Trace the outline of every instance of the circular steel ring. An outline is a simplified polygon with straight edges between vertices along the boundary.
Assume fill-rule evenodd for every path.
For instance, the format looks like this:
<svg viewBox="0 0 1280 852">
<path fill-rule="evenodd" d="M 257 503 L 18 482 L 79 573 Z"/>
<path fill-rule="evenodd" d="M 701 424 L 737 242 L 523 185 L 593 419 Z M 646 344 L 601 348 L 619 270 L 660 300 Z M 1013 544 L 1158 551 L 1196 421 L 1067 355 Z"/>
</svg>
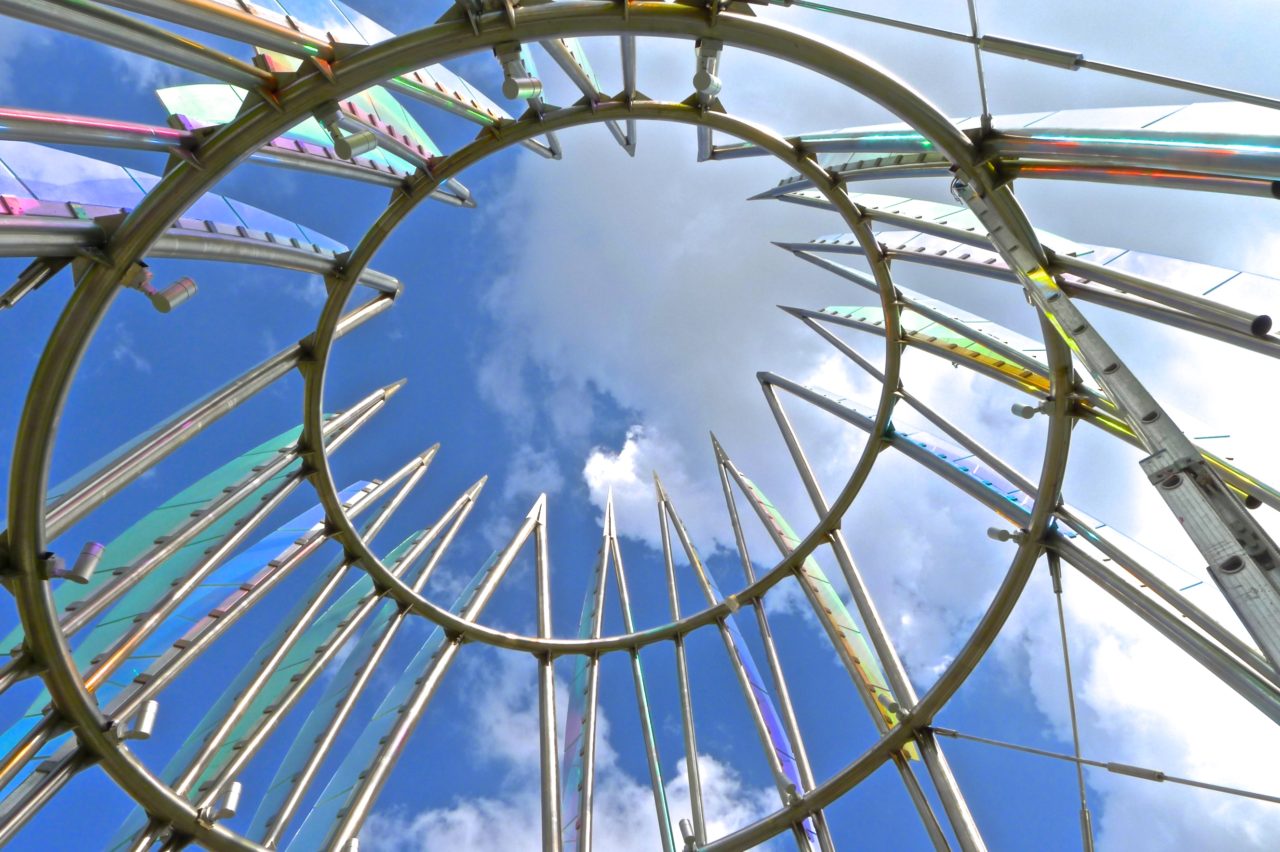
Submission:
<svg viewBox="0 0 1280 852">
<path fill-rule="evenodd" d="M 572 1 L 517 10 L 514 30 L 501 15 L 484 15 L 480 33 L 472 33 L 467 24 L 443 24 L 372 46 L 337 64 L 337 83 L 307 75 L 280 89 L 278 105 L 255 107 L 205 141 L 200 150 L 202 172 L 182 163 L 169 173 L 124 221 L 108 247 L 109 264 L 94 267 L 83 277 L 49 339 L 34 376 L 19 426 L 10 485 L 10 558 L 15 596 L 33 657 L 47 666 L 45 677 L 56 707 L 75 728 L 82 742 L 99 755 L 106 770 L 145 809 L 211 848 L 259 848 L 223 827 L 200 822 L 191 804 L 161 783 L 118 742 L 79 677 L 58 626 L 48 583 L 40 574 L 38 559 L 45 543 L 43 515 L 53 437 L 71 380 L 93 333 L 116 294 L 123 271 L 146 252 L 171 221 L 240 160 L 326 100 L 374 84 L 399 68 L 413 67 L 486 48 L 518 36 L 526 38 L 643 34 L 684 38 L 717 37 L 729 44 L 778 57 L 831 77 L 872 98 L 911 124 L 951 159 L 960 174 L 988 200 L 1011 233 L 1024 235 L 1022 248 L 1036 258 L 1044 254 L 1006 186 L 999 186 L 990 167 L 979 163 L 970 142 L 936 110 L 884 72 L 839 47 L 774 24 L 722 12 L 712 23 L 703 10 L 671 4 L 636 3 L 624 10 L 611 2 Z M 1036 530 L 1044 528 L 1057 492 L 1065 450 L 1065 408 L 1053 411 L 1040 500 L 1036 502 L 1031 529 L 980 626 L 963 650 L 908 719 L 870 752 L 803 799 L 802 805 L 810 804 L 858 773 L 852 771 L 925 723 L 973 668 L 1012 606 L 1039 549 Z M 837 525 L 857 488 L 846 487 L 790 559 L 797 561 Z M 1056 382 L 1063 371 L 1065 348 L 1046 338 Z M 772 816 L 749 829 L 772 835 Z M 881 405 L 876 424 L 887 426 L 890 403 Z"/>
</svg>

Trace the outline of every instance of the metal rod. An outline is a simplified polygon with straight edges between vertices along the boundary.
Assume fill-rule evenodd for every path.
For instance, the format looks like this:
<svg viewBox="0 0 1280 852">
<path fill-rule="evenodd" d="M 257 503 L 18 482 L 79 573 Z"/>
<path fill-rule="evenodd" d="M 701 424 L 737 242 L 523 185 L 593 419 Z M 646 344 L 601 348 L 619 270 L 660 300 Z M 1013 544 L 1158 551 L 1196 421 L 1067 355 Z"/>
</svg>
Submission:
<svg viewBox="0 0 1280 852">
<path fill-rule="evenodd" d="M 984 133 L 991 130 L 991 113 L 988 101 L 986 82 L 980 47 L 980 36 L 976 0 L 967 0 L 971 34 L 973 38 L 973 48 L 976 72 L 982 110 L 981 115 L 981 122 Z"/>
<path fill-rule="evenodd" d="M 577 737 L 580 744 L 576 755 L 572 753 L 574 741 L 566 719 L 566 741 L 564 747 L 564 762 L 566 766 L 579 766 L 580 772 L 575 791 L 573 769 L 565 779 L 567 797 L 576 798 L 573 812 L 562 814 L 563 831 L 572 830 L 575 840 L 573 847 L 579 852 L 590 852 L 593 844 L 593 814 L 599 675 L 599 655 L 591 654 L 581 657 L 571 688 L 576 690 L 580 676 L 582 680 L 582 706 L 580 726 Z M 606 502 L 601 543 L 593 573 L 593 582 L 588 590 L 578 634 L 599 638 L 603 629 L 603 607 L 610 557 L 609 532 L 613 527 L 613 502 L 611 491 Z M 573 713 L 574 699 L 571 695 L 569 714 Z"/>
<path fill-rule="evenodd" d="M 1085 59 L 1081 54 L 1010 39 L 987 36 L 977 38 L 965 34 L 850 10 L 835 8 L 807 0 L 770 0 L 773 4 L 811 9 L 952 41 L 974 44 L 980 50 L 1071 70 L 1081 68 L 1224 99 L 1275 109 L 1280 108 L 1280 100 L 1245 92 Z"/>
<path fill-rule="evenodd" d="M 1123 292 L 1150 300 L 1187 313 L 1205 322 L 1228 326 L 1245 335 L 1260 336 L 1256 330 L 1262 316 L 1255 312 L 1237 309 L 1205 297 L 1182 292 L 1146 278 L 1110 268 L 1080 258 L 1055 253 L 1051 258 L 1051 267 L 1055 274 L 1073 274 L 1114 288 Z"/>
<path fill-rule="evenodd" d="M 1027 746 L 974 735 L 936 726 L 931 729 L 938 735 L 980 743 L 1064 761 L 1072 762 L 1103 769 L 1113 773 L 1150 781 L 1174 783 L 1272 803 L 1280 804 L 1280 797 L 1223 785 L 1209 783 L 1169 775 L 1157 770 L 1123 764 L 1076 757 Z"/>
<path fill-rule="evenodd" d="M 1270 718 L 1280 725 L 1280 695 L 1274 684 L 1260 677 L 1234 657 L 1188 626 L 1184 620 L 1161 606 L 1099 562 L 1077 548 L 1064 538 L 1052 537 L 1045 544 L 1060 553 L 1066 561 L 1102 588 Z"/>
<path fill-rule="evenodd" d="M 1262 656 L 1189 600 L 1128 554 L 1104 538 L 1095 534 L 1088 524 L 1078 518 L 1070 506 L 1061 503 L 1056 512 L 1058 518 L 1136 578 L 1141 583 L 1260 675 L 1280 687 L 1276 673 Z M 1039 492 L 1036 486 L 991 451 L 901 387 L 898 394 L 902 399 L 964 448 L 1030 496 Z M 881 378 L 880 371 L 845 343 L 807 318 L 803 320 L 876 378 Z M 765 391 L 774 405 L 771 388 Z"/>
<path fill-rule="evenodd" d="M 92 3 L 73 0 L 0 0 L 0 11 L 14 17 L 116 47 L 249 89 L 271 92 L 276 88 L 276 76 L 250 64 L 147 23 Z"/>
<path fill-rule="evenodd" d="M 253 14 L 213 0 L 98 0 L 106 4 L 251 45 L 265 48 L 302 59 L 317 58 L 328 62 L 335 59 L 334 45 L 325 39 L 310 37 L 297 28 L 281 25 Z"/>
<path fill-rule="evenodd" d="M 1003 358 L 1048 380 L 1047 367 L 1006 343 L 978 329 L 962 323 L 940 311 L 898 292 L 898 303 L 903 307 L 924 316 L 953 331 L 975 341 L 997 353 Z M 796 250 L 789 244 L 774 244 L 791 251 L 797 257 L 834 274 L 870 292 L 877 292 L 875 280 L 857 270 L 829 260 L 810 251 Z M 842 318 L 803 309 L 785 307 L 782 309 L 796 316 L 804 316 L 840 324 Z"/>
<path fill-rule="evenodd" d="M 763 603 L 760 599 L 754 599 L 752 603 L 778 701 L 779 710 L 797 765 L 803 793 L 814 789 L 815 782 L 806 746 L 803 739 Z M 746 582 L 751 585 L 756 579 L 727 472 L 720 458 L 723 452 L 713 433 L 711 437 L 717 458 L 717 468 Z M 819 810 L 813 815 L 821 852 L 834 852 L 834 845 L 824 811 Z"/>
<path fill-rule="evenodd" d="M 187 767 L 170 785 L 177 795 L 189 795 L 202 775 L 209 770 L 231 731 L 236 727 L 290 651 L 309 630 L 316 616 L 330 596 L 340 585 L 352 560 L 344 558 L 316 586 L 307 604 L 285 631 L 278 644 L 259 663 L 260 669 L 237 697 L 225 716 L 208 735 Z M 380 509 L 364 532 L 366 540 L 372 540 L 389 520 L 424 474 L 437 449 L 436 445 L 404 466 L 382 484 L 391 483 L 408 478 L 388 503 Z M 164 831 L 166 826 L 153 819 L 137 836 L 137 842 L 149 841 Z M 161 852 L 184 848 L 192 839 L 172 830 Z M 197 804 L 197 809 L 205 807 L 220 791 L 215 784 Z M 335 654 L 339 648 L 335 647 L 330 650 Z"/>
<path fill-rule="evenodd" d="M 790 797 L 795 793 L 785 772 L 770 733 L 741 656 L 744 651 L 736 645 L 725 618 L 717 621 L 717 627 L 762 747 L 783 806 L 788 805 Z M 659 484 L 659 490 L 666 512 L 709 605 L 719 603 L 719 597 L 713 589 L 705 568 L 668 494 Z M 792 828 L 797 847 L 803 852 L 812 849 L 804 824 L 799 822 Z"/>
<path fill-rule="evenodd" d="M 398 607 L 362 660 L 354 669 L 354 679 L 320 725 L 320 737 L 311 748 L 302 767 L 288 779 L 289 790 L 278 809 L 264 820 L 268 830 L 261 842 L 265 846 L 275 849 L 337 737 L 368 685 L 396 634 L 405 621 L 407 613 Z M 424 586 L 470 513 L 487 479 L 485 476 L 471 487 L 427 533 L 432 537 L 448 523 L 449 528 L 413 585 L 416 591 Z M 325 708 L 319 707 L 314 712 L 322 712 Z"/>
<path fill-rule="evenodd" d="M 580 64 L 563 39 L 548 39 L 538 42 L 590 102 L 596 103 L 610 98 L 600 91 L 592 78 Z M 612 136 L 630 154 L 634 155 L 634 147 L 627 133 L 620 127 L 618 122 L 610 120 L 604 123 Z"/>
<path fill-rule="evenodd" d="M 539 657 L 539 729 L 541 776 L 542 842 L 544 852 L 559 852 L 562 848 L 560 809 L 560 775 L 555 698 L 554 660 L 549 653 Z M 538 634 L 540 638 L 550 638 L 553 634 L 550 570 L 546 524 L 546 494 L 541 494 L 535 506 L 535 519 L 534 532 L 536 555 L 535 569 L 537 589 L 536 597 Z"/>
<path fill-rule="evenodd" d="M 855 686 L 855 690 L 866 707 L 878 732 L 883 734 L 890 729 L 883 710 L 874 693 L 863 664 L 835 621 L 835 614 L 815 587 L 818 580 L 809 575 L 817 566 L 807 559 L 808 565 L 796 571 L 796 578 L 819 622 Z M 902 778 L 906 789 L 921 818 L 922 823 L 935 849 L 946 850 L 950 847 L 935 814 L 906 758 L 899 754 L 889 756 Z M 724 467 L 752 505 L 769 535 L 784 557 L 793 547 L 783 536 L 757 498 L 751 491 L 743 475 L 726 455 L 721 458 Z M 850 628 L 856 630 L 850 621 Z M 843 617 L 850 618 L 846 612 Z"/>
<path fill-rule="evenodd" d="M 692 814 L 692 821 L 695 843 L 700 845 L 706 842 L 706 821 L 703 805 L 694 720 L 689 682 L 684 635 L 673 637 L 684 744 Z M 672 621 L 680 619 L 680 607 L 668 523 L 665 495 L 655 473 L 654 478 L 658 509 L 658 515 Z"/>
<path fill-rule="evenodd" d="M 1061 520 L 1135 577 L 1141 583 L 1264 678 L 1279 686 L 1276 673 L 1262 656 L 1131 556 L 1096 534 L 1078 517 L 1070 506 L 1061 503 L 1056 513 Z M 1025 493 L 1034 496 L 1038 493 L 1037 487 L 991 451 L 901 387 L 898 394 L 902 399 L 959 444 Z M 880 378 L 879 371 L 835 336 L 814 325 L 806 318 L 807 322 L 875 377 Z M 777 404 L 771 389 L 765 389 L 772 408 Z"/>
<path fill-rule="evenodd" d="M 1055 548 L 1070 563 L 1091 578 L 1141 618 L 1160 632 L 1271 718 L 1280 722 L 1280 695 L 1272 684 L 1260 678 L 1237 659 L 1226 652 L 1099 562 L 1086 554 L 1059 534 L 1044 537 L 1043 546 Z M 934 456 L 911 443 L 891 436 L 890 444 L 999 513 L 1016 512 L 1011 503 Z M 790 380 L 771 374 L 762 374 L 761 381 L 777 386 L 866 431 L 873 425 L 870 419 Z"/>
<path fill-rule="evenodd" d="M 292 370 L 308 353 L 303 343 L 296 343 L 247 371 L 227 384 L 150 430 L 148 439 L 132 447 L 127 445 L 110 454 L 99 470 L 50 503 L 46 516 L 46 535 L 52 541 L 112 496 L 214 422 Z M 379 297 L 346 314 L 343 333 L 352 330 L 390 306 L 389 298 Z M 403 384 L 403 380 L 384 389 L 384 399 L 389 399 Z"/>
<path fill-rule="evenodd" d="M 208 790 L 196 807 L 206 808 L 212 806 L 224 785 L 233 779 L 258 750 L 305 692 L 343 648 L 379 604 L 386 600 L 386 591 L 371 590 L 343 620 L 337 628 L 317 646 L 318 652 L 301 671 L 295 672 L 286 690 L 267 707 L 254 727 L 233 744 L 234 753 L 224 766 L 208 781 Z M 420 589 L 470 510 L 478 486 L 474 486 L 456 501 L 439 521 L 430 527 L 400 556 L 394 568 L 398 577 L 412 572 L 414 563 L 432 547 L 445 525 L 452 522 L 446 537 L 436 549 L 427 565 L 413 584 L 413 588 Z M 382 630 L 382 636 L 374 647 L 385 650 L 387 643 L 382 640 L 393 635 L 406 614 L 398 609 Z M 381 650 L 369 657 L 364 667 L 370 674 L 381 655 Z M 348 694 L 341 703 L 355 702 L 360 693 L 357 689 L 354 695 Z"/>
<path fill-rule="evenodd" d="M 171 786 L 179 794 L 187 793 L 198 778 L 211 764 L 223 742 L 253 702 L 279 664 L 309 627 L 331 593 L 339 586 L 345 575 L 348 564 L 345 559 L 318 587 L 312 594 L 311 600 L 296 621 L 286 632 L 279 643 L 260 663 L 260 670 L 242 692 L 221 722 L 207 737 L 204 743 L 184 772 L 180 774 Z M 412 460 L 387 481 L 392 481 L 400 474 L 408 477 L 391 500 L 377 513 L 365 535 L 366 540 L 373 539 L 425 474 L 437 448 L 433 447 Z"/>
<path fill-rule="evenodd" d="M 1078 517 L 1069 505 L 1058 508 L 1057 516 L 1064 524 L 1083 537 L 1094 547 L 1133 576 L 1138 582 L 1164 601 L 1180 615 L 1202 630 L 1210 637 L 1252 668 L 1256 675 L 1265 678 L 1279 688 L 1280 682 L 1276 673 L 1258 651 L 1248 645 L 1176 590 L 1124 551 L 1103 537 L 1092 534 L 1087 524 Z"/>
<path fill-rule="evenodd" d="M 638 648 L 631 648 L 629 653 L 650 782 L 659 828 L 663 852 L 676 852 L 676 844 L 663 782 L 656 738 L 654 731 Z M 628 634 L 635 631 L 626 578 L 612 512 L 607 512 L 605 533 L 614 568 L 624 629 Z M 609 500 L 611 505 L 613 496 L 610 490 Z"/>
<path fill-rule="evenodd" d="M 207 504 L 194 512 L 190 520 L 163 536 L 164 540 L 120 570 L 118 575 L 69 607 L 60 622 L 64 634 L 69 636 L 79 631 L 156 567 L 175 553 L 212 524 L 238 507 L 242 500 L 283 471 L 299 457 L 299 448 L 296 443 L 284 449 L 270 462 L 257 468 L 239 482 L 229 487 Z M 327 449 L 335 451 L 383 408 L 392 386 L 388 386 L 373 392 L 327 422 L 324 431 Z M 20 656 L 0 670 L 0 680 L 4 679 L 10 667 L 21 664 L 25 657 Z M 290 475 L 290 481 L 303 479 L 306 472 L 298 471 Z"/>
<path fill-rule="evenodd" d="M 140 681 L 136 679 L 122 689 L 102 711 L 110 719 L 127 719 L 175 678 L 275 585 L 320 548 L 330 536 L 322 526 L 318 526 L 293 544 L 282 559 L 269 564 L 245 585 L 250 587 L 217 618 L 206 618 L 147 669 L 147 677 Z M 49 798 L 77 773 L 94 762 L 97 756 L 72 739 L 55 754 L 50 771 L 29 776 L 5 801 L 3 815 L 0 819 L 0 844 L 5 843 L 16 834 L 36 812 L 28 803 Z M 354 497 L 349 510 L 355 515 L 372 502 L 378 487 L 371 485 Z"/>
<path fill-rule="evenodd" d="M 1056 606 L 1064 667 L 1065 684 L 1067 693 L 1080 807 L 1080 820 L 1083 852 L 1093 852 L 1094 846 L 1092 824 L 1083 772 L 1083 766 L 1080 762 L 1080 743 L 1079 728 L 1072 675 L 1062 596 L 1061 568 L 1059 554 L 1049 550 L 1046 555 Z"/>
<path fill-rule="evenodd" d="M 399 708 L 395 722 L 367 769 L 360 777 L 347 799 L 336 826 L 329 833 L 323 848 L 346 848 L 358 834 L 363 821 L 408 739 L 461 646 L 461 636 L 448 640 L 434 657 L 419 679 L 409 699 Z M 508 546 L 475 590 L 474 596 L 463 610 L 462 617 L 471 621 L 481 613 L 505 573 L 536 524 L 536 506 L 530 512 Z"/>
</svg>

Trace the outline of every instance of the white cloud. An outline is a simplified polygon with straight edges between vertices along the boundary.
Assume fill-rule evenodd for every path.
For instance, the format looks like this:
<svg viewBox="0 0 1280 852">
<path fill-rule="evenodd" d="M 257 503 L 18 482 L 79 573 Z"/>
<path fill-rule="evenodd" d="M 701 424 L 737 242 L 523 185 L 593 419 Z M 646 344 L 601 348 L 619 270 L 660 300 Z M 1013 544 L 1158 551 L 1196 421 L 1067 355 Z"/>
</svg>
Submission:
<svg viewBox="0 0 1280 852">
<path fill-rule="evenodd" d="M 141 91 L 148 92 L 180 83 L 189 76 L 188 72 L 147 56 L 104 45 L 103 48 L 107 53 L 112 63 L 121 74 L 121 79 Z"/>
<path fill-rule="evenodd" d="M 470 747 L 473 758 L 488 763 L 496 776 L 508 779 L 499 795 L 457 800 L 448 805 L 413 813 L 396 810 L 374 813 L 361 832 L 362 847 L 383 852 L 415 852 L 419 850 L 464 849 L 476 852 L 535 852 L 540 849 L 541 815 L 538 783 L 539 749 L 537 738 L 529 734 L 537 729 L 537 692 L 528 659 L 493 654 L 484 665 L 470 665 L 465 671 L 474 697 Z M 658 829 L 649 780 L 638 780 L 620 767 L 610 741 L 610 724 L 602 710 L 598 717 L 594 847 L 613 852 L 652 852 Z M 699 754 L 699 769 L 709 837 L 720 837 L 777 809 L 777 791 L 747 786 L 735 771 L 711 755 Z M 673 822 L 690 814 L 687 768 L 683 759 L 664 786 Z M 563 745 L 564 686 L 558 683 L 557 703 L 560 713 L 560 741 Z"/>
<path fill-rule="evenodd" d="M 138 372 L 146 374 L 152 372 L 152 366 L 150 361 L 138 348 L 136 341 L 128 327 L 122 323 L 117 323 L 114 327 L 114 340 L 110 354 L 113 361 L 128 365 Z"/>
<path fill-rule="evenodd" d="M 503 499 L 510 501 L 543 493 L 552 494 L 560 491 L 564 485 L 564 477 L 553 453 L 547 450 L 536 450 L 527 443 L 516 448 L 511 457 L 503 483 Z"/>
<path fill-rule="evenodd" d="M 633 414 L 628 431 L 587 452 L 582 475 L 597 509 L 612 488 L 621 532 L 655 547 L 658 540 L 650 470 L 657 469 L 700 547 L 732 546 L 706 430 L 713 428 L 744 471 L 757 480 L 802 533 L 814 518 L 752 375 L 763 368 L 864 400 L 874 398 L 864 377 L 772 305 L 856 304 L 865 295 L 775 250 L 767 240 L 808 237 L 845 228 L 834 218 L 775 204 L 741 204 L 738 199 L 774 183 L 784 170 L 766 161 L 694 165 L 691 130 L 644 125 L 637 159 L 628 163 L 594 127 L 565 135 L 565 163 L 519 158 L 504 203 L 484 224 L 512 247 L 487 298 L 503 343 L 501 359 L 484 363 L 481 378 L 501 410 L 532 419 L 545 397 L 529 392 L 526 375 L 564 392 L 592 388 Z M 1074 575 L 1067 596 L 1086 755 L 1268 791 L 1265 769 L 1276 762 L 1274 726 L 1156 634 Z M 967 637 L 1007 566 L 1009 550 L 984 538 L 993 516 L 909 460 L 885 453 L 843 527 L 910 671 L 926 687 Z M 1019 183 L 1019 197 L 1037 224 L 1070 238 L 1267 271 L 1279 242 L 1261 201 L 1180 194 L 1175 205 L 1166 191 Z M 1101 849 L 1260 848 L 1279 831 L 1273 807 L 1094 771 L 1089 773 Z M 1277 413 L 1275 363 L 1254 356 L 1237 375 L 1209 371 L 1242 356 L 1216 343 L 1154 330 L 1092 308 L 1088 314 L 1158 395 L 1224 423 L 1241 410 L 1265 432 Z M 1200 562 L 1164 505 L 1140 476 L 1137 452 L 1080 428 L 1066 497 L 1190 566 Z M 803 73 L 729 49 L 724 57 L 725 104 L 788 132 L 879 121 L 876 109 Z M 907 353 L 904 385 L 1034 479 L 1043 445 L 1043 421 L 1015 421 L 1007 409 L 1015 394 L 940 361 Z M 976 113 L 971 52 L 939 50 L 921 63 L 928 40 L 824 17 L 765 10 L 877 55 L 954 116 Z M 1069 743 L 1053 604 L 1041 572 L 994 654 L 1011 683 L 1027 684 L 1020 713 L 1034 707 L 1056 739 Z M 1126 7 L 1126 21 L 1114 21 L 1112 4 L 1088 11 L 1038 7 L 1032 23 L 1024 7 L 998 3 L 984 15 L 1034 41 L 1062 43 L 1136 66 L 1168 67 L 1167 38 L 1131 38 L 1143 11 Z M 986 67 L 996 112 L 1190 100 L 1096 75 L 1067 75 L 996 57 Z M 1035 335 L 1036 321 L 1015 288 L 899 265 L 894 274 L 905 284 Z M 862 436 L 787 400 L 788 409 L 830 498 L 861 450 Z M 646 41 L 641 55 L 646 93 L 678 99 L 689 93 L 690 46 Z M 1242 69 L 1219 69 L 1196 54 L 1183 56 L 1192 75 L 1225 80 Z M 874 190 L 945 199 L 942 187 L 917 180 Z M 777 552 L 744 512 L 756 562 L 770 563 Z M 1225 624 L 1235 619 L 1208 584 L 1193 594 Z M 1241 232 L 1258 231 L 1249 246 L 1201 223 L 1234 218 Z M 769 604 L 773 612 L 808 612 L 793 588 Z M 1274 451 L 1260 434 L 1249 456 L 1274 471 Z M 952 9 L 956 29 L 968 26 L 960 9 Z M 895 423 L 923 422 L 902 410 Z M 1161 5 L 1164 35 L 1175 30 Z"/>
<path fill-rule="evenodd" d="M 13 45 L 21 44 L 28 51 L 45 46 L 50 40 L 50 30 L 10 17 L 2 17 L 0 21 L 0 38 L 5 43 Z M 0 60 L 0 95 L 10 102 L 17 102 L 17 92 L 14 83 L 14 73 L 15 65 L 23 61 L 23 56 L 17 52 L 13 52 Z"/>
<path fill-rule="evenodd" d="M 288 295 L 312 307 L 319 308 L 325 304 L 328 294 L 322 276 L 315 274 L 307 275 L 304 282 L 300 284 L 294 283 L 287 288 Z"/>
</svg>

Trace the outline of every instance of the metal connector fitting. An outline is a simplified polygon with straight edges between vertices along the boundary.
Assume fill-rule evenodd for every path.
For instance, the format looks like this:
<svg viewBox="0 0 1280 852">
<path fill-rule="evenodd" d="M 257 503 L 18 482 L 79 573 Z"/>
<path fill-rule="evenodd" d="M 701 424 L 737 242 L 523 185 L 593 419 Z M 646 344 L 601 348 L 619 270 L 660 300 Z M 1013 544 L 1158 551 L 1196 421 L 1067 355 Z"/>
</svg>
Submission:
<svg viewBox="0 0 1280 852">
<path fill-rule="evenodd" d="M 542 96 L 542 83 L 530 71 L 525 62 L 521 46 L 517 43 L 505 43 L 494 47 L 494 53 L 502 66 L 504 78 L 502 86 L 503 95 L 508 99 L 531 100 Z"/>
<path fill-rule="evenodd" d="M 692 81 L 694 89 L 702 103 L 708 103 L 719 94 L 722 88 L 722 83 L 718 75 L 718 69 L 723 42 L 716 39 L 701 39 L 696 42 L 696 66 Z"/>
</svg>

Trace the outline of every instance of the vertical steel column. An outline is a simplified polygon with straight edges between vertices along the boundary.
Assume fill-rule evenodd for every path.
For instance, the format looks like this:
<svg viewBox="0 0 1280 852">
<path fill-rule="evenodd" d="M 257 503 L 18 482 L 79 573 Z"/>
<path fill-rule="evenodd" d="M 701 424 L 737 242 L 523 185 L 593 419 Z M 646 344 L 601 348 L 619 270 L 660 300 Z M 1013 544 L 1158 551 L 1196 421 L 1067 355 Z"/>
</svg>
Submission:
<svg viewBox="0 0 1280 852">
<path fill-rule="evenodd" d="M 576 799 L 573 812 L 568 814 L 568 805 L 563 805 L 562 821 L 574 825 L 563 825 L 561 833 L 572 828 L 575 852 L 592 852 L 594 782 L 595 778 L 596 730 L 598 710 L 599 655 L 594 653 L 583 657 L 578 670 L 584 681 L 582 685 L 582 709 L 578 738 L 580 742 L 577 755 L 572 754 L 573 739 L 569 730 L 575 699 L 572 694 L 566 719 L 566 737 L 564 759 L 566 766 L 577 766 L 579 771 L 576 792 L 568 787 L 573 784 L 574 771 L 570 770 L 565 780 L 565 795 Z M 603 628 L 603 607 L 610 557 L 608 530 L 613 526 L 611 494 L 606 505 L 601 544 L 593 574 L 594 583 L 588 591 L 579 630 L 579 637 L 600 638 Z M 577 689 L 578 674 L 574 676 L 570 689 Z"/>
<path fill-rule="evenodd" d="M 1064 672 L 1072 734 L 1074 762 L 1076 770 L 1080 809 L 1080 823 L 1083 852 L 1094 852 L 1094 839 L 1081 758 L 1080 739 L 1069 650 L 1065 624 L 1065 616 L 1062 595 L 1061 568 L 1060 557 L 1056 552 L 1048 551 L 1046 555 L 1056 606 L 1064 666 Z"/>
<path fill-rule="evenodd" d="M 796 760 L 804 793 L 810 792 L 816 785 L 806 747 L 798 723 L 762 599 L 756 598 L 752 603 L 778 700 L 780 713 Z M 723 464 L 719 461 L 722 451 L 713 433 L 711 437 L 716 453 L 718 472 L 746 583 L 753 584 L 756 579 L 728 476 Z M 834 852 L 834 845 L 824 811 L 819 810 L 813 815 L 821 852 Z"/>
<path fill-rule="evenodd" d="M 549 652 L 539 656 L 539 729 L 541 776 L 542 843 L 544 852 L 560 852 L 562 845 L 560 817 L 560 782 L 555 689 L 554 661 Z M 553 634 L 549 557 L 547 543 L 546 516 L 546 494 L 541 494 L 535 506 L 534 534 L 536 551 L 537 621 L 539 638 L 551 638 Z"/>
<path fill-rule="evenodd" d="M 677 679 L 681 708 L 681 714 L 692 815 L 692 822 L 695 842 L 698 846 L 707 842 L 706 825 L 702 799 L 695 729 L 689 683 L 684 635 L 676 635 L 672 640 L 675 647 Z M 665 497 L 662 487 L 655 474 L 655 485 L 658 509 L 658 514 L 672 620 L 677 621 L 681 617 L 666 510 Z"/>
<path fill-rule="evenodd" d="M 636 37 L 632 35 L 622 35 L 620 39 L 620 47 L 623 84 L 623 98 L 629 104 L 636 98 Z M 633 118 L 628 118 L 625 123 L 628 152 L 634 157 L 636 147 L 638 122 Z"/>
<path fill-rule="evenodd" d="M 348 797 L 335 827 L 329 832 L 323 847 L 327 849 L 347 849 L 358 834 L 365 817 L 375 801 L 391 770 L 461 646 L 461 637 L 453 637 L 441 648 L 418 680 L 410 697 L 398 710 L 395 722 L 367 769 L 361 775 Z M 509 545 L 482 580 L 460 615 L 465 619 L 473 620 L 479 616 L 519 550 L 536 524 L 537 506 L 530 512 Z"/>
<path fill-rule="evenodd" d="M 732 615 L 717 620 L 717 627 L 761 744 L 783 807 L 788 806 L 796 793 L 783 767 L 741 656 L 744 651 L 737 646 L 726 622 Z M 678 538 L 702 589 L 709 606 L 713 606 L 720 602 L 712 587 L 704 566 L 668 494 L 659 486 L 662 502 Z M 808 852 L 812 849 L 803 821 L 791 826 L 798 850 Z"/>
<path fill-rule="evenodd" d="M 398 608 L 356 669 L 355 677 L 339 702 L 329 710 L 319 706 L 312 712 L 327 712 L 327 717 L 320 727 L 321 733 L 302 766 L 289 780 L 289 790 L 276 812 L 265 819 L 268 830 L 261 842 L 264 846 L 275 848 L 339 734 L 355 706 L 364 693 L 378 666 L 407 615 L 407 611 Z M 471 511 L 487 478 L 482 478 L 451 506 L 437 523 L 432 526 L 426 537 L 429 541 L 447 524 L 452 524 L 412 586 L 414 592 L 420 592 Z"/>
<path fill-rule="evenodd" d="M 866 629 L 895 694 L 910 707 L 918 701 L 914 688 L 890 638 L 868 589 L 854 561 L 841 531 L 836 529 L 827 537 Z M 928 771 L 957 841 L 965 852 L 976 852 L 987 849 L 985 843 L 945 756 L 930 732 L 922 731 L 915 737 Z M 828 510 L 828 503 L 789 421 L 771 385 L 761 383 L 766 399 L 816 512 L 822 517 Z"/>
<path fill-rule="evenodd" d="M 676 845 L 663 783 L 660 763 L 638 648 L 631 647 L 629 653 L 641 727 L 644 740 L 647 764 L 660 834 L 663 852 L 676 852 Z M 616 531 L 610 490 L 606 512 L 605 534 L 615 571 L 624 629 L 628 634 L 635 632 L 627 582 Z"/>
<path fill-rule="evenodd" d="M 824 602 L 803 565 L 795 574 L 810 605 L 855 685 L 855 689 L 866 707 L 878 732 L 882 735 L 889 730 L 889 724 L 862 662 L 856 655 L 856 650 L 845 638 L 835 620 L 835 613 L 828 605 L 838 606 L 843 618 L 852 619 L 839 600 Z M 902 752 L 896 752 L 890 758 L 898 770 L 908 793 L 935 848 L 945 850 L 951 848 L 926 796 Z M 748 497 L 770 536 L 784 557 L 791 551 L 792 545 L 772 525 L 765 509 L 752 494 L 740 472 L 726 455 L 721 458 L 725 468 Z M 887 699 L 892 689 L 876 687 Z M 810 556 L 805 565 L 816 565 Z"/>
</svg>

